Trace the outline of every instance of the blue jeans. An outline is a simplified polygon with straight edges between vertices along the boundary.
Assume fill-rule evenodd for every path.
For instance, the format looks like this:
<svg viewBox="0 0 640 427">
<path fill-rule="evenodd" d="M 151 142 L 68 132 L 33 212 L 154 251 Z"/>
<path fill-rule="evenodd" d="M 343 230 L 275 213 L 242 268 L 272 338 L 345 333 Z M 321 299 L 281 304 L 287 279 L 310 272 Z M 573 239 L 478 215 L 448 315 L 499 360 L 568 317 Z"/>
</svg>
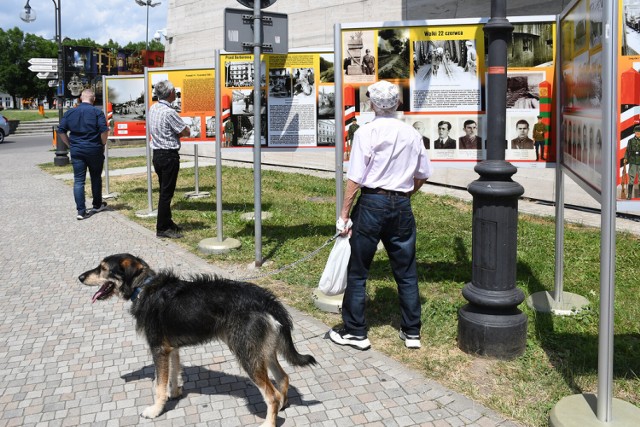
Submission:
<svg viewBox="0 0 640 427">
<path fill-rule="evenodd" d="M 421 309 L 418 285 L 416 258 L 416 227 L 409 197 L 374 194 L 361 194 L 351 215 L 353 223 L 352 234 L 350 239 L 351 255 L 348 268 L 347 287 L 343 298 L 342 317 L 347 332 L 356 335 L 367 336 L 367 327 L 365 317 L 366 282 L 371 264 L 379 242 L 382 241 L 388 254 L 393 274 L 397 285 L 401 314 L 401 328 L 406 334 L 419 335 L 421 326 Z"/>
<path fill-rule="evenodd" d="M 76 153 L 71 156 L 71 162 L 73 167 L 74 179 L 73 192 L 78 214 L 82 214 L 86 212 L 85 195 L 85 185 L 87 168 L 89 171 L 91 181 L 92 201 L 93 207 L 97 208 L 101 206 L 102 202 L 102 179 L 101 175 L 103 170 L 104 157 L 103 153 L 90 155 Z"/>
</svg>

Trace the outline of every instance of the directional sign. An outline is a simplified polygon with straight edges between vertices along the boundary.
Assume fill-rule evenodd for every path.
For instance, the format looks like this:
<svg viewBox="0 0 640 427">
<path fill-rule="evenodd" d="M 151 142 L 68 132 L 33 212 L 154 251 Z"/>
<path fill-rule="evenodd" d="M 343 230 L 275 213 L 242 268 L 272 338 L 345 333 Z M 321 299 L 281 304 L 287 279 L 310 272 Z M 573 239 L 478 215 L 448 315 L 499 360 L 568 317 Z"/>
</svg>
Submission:
<svg viewBox="0 0 640 427">
<path fill-rule="evenodd" d="M 58 78 L 58 74 L 54 72 L 39 72 L 36 76 L 37 78 L 42 79 L 56 79 Z"/>
<path fill-rule="evenodd" d="M 29 71 L 39 72 L 57 72 L 58 69 L 57 64 L 36 64 L 29 66 Z"/>
<path fill-rule="evenodd" d="M 58 60 L 57 58 L 32 58 L 28 60 L 29 64 L 57 64 Z"/>
<path fill-rule="evenodd" d="M 50 87 L 54 87 L 58 86 L 58 81 L 56 80 L 49 80 L 48 82 L 48 86 Z"/>
</svg>

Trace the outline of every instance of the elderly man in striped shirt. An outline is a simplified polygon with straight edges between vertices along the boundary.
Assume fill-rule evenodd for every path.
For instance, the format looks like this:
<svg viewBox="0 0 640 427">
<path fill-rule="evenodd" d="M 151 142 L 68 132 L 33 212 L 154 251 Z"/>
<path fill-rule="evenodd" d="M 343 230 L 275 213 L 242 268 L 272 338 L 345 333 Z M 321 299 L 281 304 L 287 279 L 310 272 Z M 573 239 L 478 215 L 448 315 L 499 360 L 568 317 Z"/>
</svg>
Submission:
<svg viewBox="0 0 640 427">
<path fill-rule="evenodd" d="M 176 91 L 171 81 L 165 80 L 155 84 L 154 89 L 159 101 L 150 107 L 147 124 L 151 138 L 150 144 L 153 151 L 153 165 L 159 180 L 160 192 L 158 206 L 156 233 L 157 237 L 176 238 L 181 238 L 180 227 L 172 221 L 171 202 L 175 191 L 180 165 L 179 158 L 180 138 L 190 135 L 190 129 L 170 104 L 176 99 Z"/>
</svg>

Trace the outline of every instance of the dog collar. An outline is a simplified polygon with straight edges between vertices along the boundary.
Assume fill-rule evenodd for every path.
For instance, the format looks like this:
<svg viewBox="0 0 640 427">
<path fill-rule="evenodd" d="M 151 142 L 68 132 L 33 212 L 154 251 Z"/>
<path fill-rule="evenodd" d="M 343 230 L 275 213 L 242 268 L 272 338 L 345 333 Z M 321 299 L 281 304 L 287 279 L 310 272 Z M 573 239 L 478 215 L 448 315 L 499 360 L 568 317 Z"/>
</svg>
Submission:
<svg viewBox="0 0 640 427">
<path fill-rule="evenodd" d="M 133 292 L 130 298 L 131 302 L 135 302 L 140 294 L 144 287 L 150 283 L 154 278 L 154 276 L 148 276 L 143 282 L 140 287 L 138 287 L 134 288 Z"/>
</svg>

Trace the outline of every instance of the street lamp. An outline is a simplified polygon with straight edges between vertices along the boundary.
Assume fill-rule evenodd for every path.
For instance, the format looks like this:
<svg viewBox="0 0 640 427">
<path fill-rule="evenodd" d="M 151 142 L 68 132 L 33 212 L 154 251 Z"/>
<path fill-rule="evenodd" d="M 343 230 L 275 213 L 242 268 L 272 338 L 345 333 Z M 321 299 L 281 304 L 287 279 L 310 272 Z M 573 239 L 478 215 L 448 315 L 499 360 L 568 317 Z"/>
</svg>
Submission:
<svg viewBox="0 0 640 427">
<path fill-rule="evenodd" d="M 468 190 L 473 196 L 472 253 L 472 281 L 466 284 L 462 293 L 469 302 L 458 311 L 458 347 L 467 353 L 503 359 L 512 359 L 523 354 L 526 347 L 527 328 L 528 318 L 517 306 L 524 300 L 524 294 L 516 285 L 518 200 L 525 190 L 510 178 L 518 170 L 505 159 L 505 137 L 507 70 L 507 45 L 514 27 L 506 20 L 506 0 L 491 0 L 491 18 L 484 27 L 489 43 L 488 49 L 487 110 L 488 125 L 487 160 L 480 162 L 474 169 L 481 177 L 469 185 Z"/>
<path fill-rule="evenodd" d="M 57 102 L 59 117 L 60 122 L 63 116 L 63 100 L 64 96 L 63 83 L 64 70 L 63 63 L 63 56 L 61 30 L 61 0 L 52 0 L 55 8 L 55 37 L 58 48 L 57 72 L 58 76 L 57 95 Z M 56 149 L 54 163 L 57 166 L 63 166 L 69 164 L 68 152 L 65 144 L 58 138 L 56 132 Z M 28 0 L 27 1 L 19 17 L 25 22 L 33 22 L 36 18 L 36 13 L 31 7 Z"/>
<path fill-rule="evenodd" d="M 166 42 L 171 43 L 173 38 L 173 36 L 167 34 L 167 32 L 166 28 L 162 28 L 164 29 L 157 30 L 154 34 L 153 39 L 158 42 L 160 42 L 162 38 L 164 38 Z"/>
<path fill-rule="evenodd" d="M 146 8 L 146 49 L 148 52 L 149 46 L 148 36 L 149 18 L 149 7 L 155 7 L 161 4 L 161 2 L 157 2 L 153 3 L 152 0 L 135 0 L 138 5 L 147 7 Z"/>
</svg>

